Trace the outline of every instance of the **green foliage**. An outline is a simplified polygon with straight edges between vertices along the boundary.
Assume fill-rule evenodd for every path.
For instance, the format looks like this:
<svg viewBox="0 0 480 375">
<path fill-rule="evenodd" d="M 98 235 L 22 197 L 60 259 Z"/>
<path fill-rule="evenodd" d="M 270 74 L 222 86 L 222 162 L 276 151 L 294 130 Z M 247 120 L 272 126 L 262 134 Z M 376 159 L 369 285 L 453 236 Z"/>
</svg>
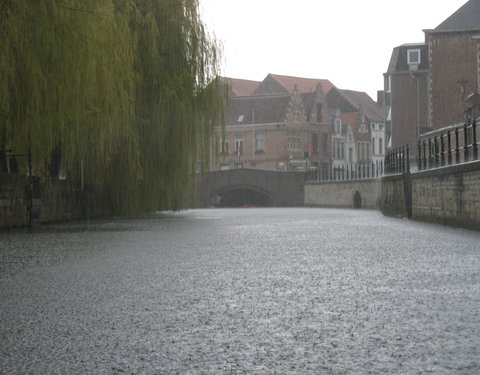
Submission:
<svg viewBox="0 0 480 375">
<path fill-rule="evenodd" d="M 213 135 L 213 126 L 223 121 L 224 96 L 217 83 L 218 50 L 216 44 L 208 38 L 198 13 L 198 0 L 52 0 L 42 1 L 20 0 L 1 0 L 0 5 L 0 144 L 26 155 L 31 151 L 34 175 L 46 175 L 55 150 L 61 149 L 63 174 L 69 179 L 79 180 L 82 169 L 85 183 L 99 190 L 107 190 L 113 198 L 117 212 L 143 212 L 158 209 L 179 209 L 185 207 L 192 191 L 193 173 L 197 167 L 197 160 L 209 161 L 209 145 Z M 18 160 L 26 172 L 28 157 Z"/>
</svg>

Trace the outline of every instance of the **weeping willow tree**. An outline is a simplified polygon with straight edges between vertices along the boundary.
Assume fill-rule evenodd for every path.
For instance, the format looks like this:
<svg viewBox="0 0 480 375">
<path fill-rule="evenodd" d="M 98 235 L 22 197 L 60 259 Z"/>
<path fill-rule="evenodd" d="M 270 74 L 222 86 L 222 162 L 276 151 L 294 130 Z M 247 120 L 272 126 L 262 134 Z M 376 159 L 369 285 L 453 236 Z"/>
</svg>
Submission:
<svg viewBox="0 0 480 375">
<path fill-rule="evenodd" d="M 0 146 L 30 156 L 35 175 L 47 175 L 53 157 L 61 156 L 62 174 L 72 180 L 84 180 L 85 184 L 110 193 L 116 212 L 143 212 L 158 209 L 179 209 L 185 207 L 193 187 L 193 176 L 198 160 L 207 160 L 214 127 L 223 120 L 224 95 L 216 81 L 219 55 L 217 46 L 207 35 L 198 13 L 198 0 L 52 0 L 42 1 L 20 0 L 0 0 Z M 23 171 L 27 169 L 28 157 L 19 159 Z"/>
</svg>

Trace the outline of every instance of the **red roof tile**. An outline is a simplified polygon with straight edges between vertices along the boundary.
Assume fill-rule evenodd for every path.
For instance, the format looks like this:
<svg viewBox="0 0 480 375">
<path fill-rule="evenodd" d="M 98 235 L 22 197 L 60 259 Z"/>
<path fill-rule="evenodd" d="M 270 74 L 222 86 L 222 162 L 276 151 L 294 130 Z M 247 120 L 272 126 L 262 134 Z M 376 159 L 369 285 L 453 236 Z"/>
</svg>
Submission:
<svg viewBox="0 0 480 375">
<path fill-rule="evenodd" d="M 318 84 L 320 83 L 324 92 L 327 93 L 335 86 L 327 79 L 317 79 L 297 77 L 280 75 L 273 74 L 268 75 L 278 82 L 283 86 L 289 91 L 292 92 L 296 85 L 298 90 L 303 93 L 315 92 Z"/>
<path fill-rule="evenodd" d="M 286 114 L 288 109 L 288 105 L 291 99 L 291 94 L 283 95 L 262 96 L 240 97 L 235 97 L 231 99 L 230 104 L 227 110 L 227 126 L 237 125 L 258 124 L 264 124 L 281 123 L 285 121 Z"/>
<path fill-rule="evenodd" d="M 258 87 L 261 82 L 259 81 L 240 79 L 225 77 L 220 77 L 221 82 L 228 85 L 231 90 L 232 96 L 248 96 L 252 95 L 253 91 Z"/>
<path fill-rule="evenodd" d="M 382 107 L 371 98 L 367 93 L 363 92 L 356 91 L 350 90 L 344 90 L 338 89 L 338 92 L 353 106 L 359 110 L 362 106 L 365 115 L 369 120 L 374 121 L 383 122 L 384 120 L 383 111 Z"/>
</svg>

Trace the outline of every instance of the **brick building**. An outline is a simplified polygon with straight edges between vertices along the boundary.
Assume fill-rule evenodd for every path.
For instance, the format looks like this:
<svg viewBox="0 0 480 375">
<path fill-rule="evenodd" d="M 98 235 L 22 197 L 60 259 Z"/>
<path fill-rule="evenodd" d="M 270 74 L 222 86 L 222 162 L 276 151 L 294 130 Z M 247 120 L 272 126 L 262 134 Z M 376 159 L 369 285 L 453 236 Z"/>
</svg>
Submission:
<svg viewBox="0 0 480 375">
<path fill-rule="evenodd" d="M 287 170 L 304 169 L 307 164 L 316 165 L 329 162 L 329 150 L 328 143 L 330 132 L 330 125 L 327 114 L 322 109 L 326 108 L 325 96 L 320 84 L 313 93 L 302 93 L 295 87 L 291 93 L 287 93 L 239 97 L 232 97 L 227 110 L 227 122 L 225 134 L 219 135 L 220 139 L 218 146 L 219 157 L 213 160 L 212 166 L 214 170 L 237 168 L 255 168 L 267 170 Z M 307 151 L 309 158 L 305 158 Z"/>
<path fill-rule="evenodd" d="M 413 43 L 399 46 L 394 48 L 387 72 L 384 76 L 385 84 L 385 121 L 392 147 L 396 147 L 408 144 L 410 148 L 412 157 L 416 156 L 419 135 L 429 130 L 428 113 L 428 97 L 427 93 L 428 83 L 428 70 L 429 66 L 427 45 L 423 43 Z"/>
<path fill-rule="evenodd" d="M 388 69 L 384 75 L 385 109 L 385 119 L 388 133 L 392 135 L 389 146 L 396 147 L 406 144 L 410 145 L 412 157 L 416 156 L 417 150 L 416 144 L 421 134 L 439 129 L 465 121 L 465 110 L 468 105 L 468 99 L 473 93 L 480 93 L 480 0 L 470 0 L 433 30 L 424 30 L 426 43 L 407 44 L 394 48 Z"/>
<path fill-rule="evenodd" d="M 227 120 L 225 132 L 220 134 L 216 152 L 219 157 L 212 157 L 212 170 L 238 168 L 255 168 L 269 170 L 304 170 L 311 167 L 325 169 L 346 164 L 348 159 L 352 162 L 383 160 L 385 140 L 381 108 L 365 93 L 337 89 L 329 80 L 303 78 L 270 74 L 252 90 L 252 81 L 233 79 L 223 79 L 224 83 L 235 86 L 230 88 L 231 97 L 227 109 Z M 345 112 L 349 114 L 348 119 L 342 117 Z M 246 96 L 237 95 L 241 92 L 247 92 Z M 333 134 L 339 136 L 334 139 Z"/>
<path fill-rule="evenodd" d="M 428 92 L 430 124 L 433 130 L 464 121 L 464 114 L 466 98 L 471 94 L 480 92 L 480 0 L 470 0 L 437 27 L 433 30 L 424 30 L 427 44 L 429 49 L 429 88 Z"/>
</svg>

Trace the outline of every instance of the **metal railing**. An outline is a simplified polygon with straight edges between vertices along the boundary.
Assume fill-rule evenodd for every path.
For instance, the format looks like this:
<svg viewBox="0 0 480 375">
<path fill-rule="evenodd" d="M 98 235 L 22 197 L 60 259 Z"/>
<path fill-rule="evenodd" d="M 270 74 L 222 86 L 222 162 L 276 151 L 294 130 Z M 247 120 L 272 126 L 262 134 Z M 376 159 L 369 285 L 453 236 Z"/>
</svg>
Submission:
<svg viewBox="0 0 480 375">
<path fill-rule="evenodd" d="M 410 171 L 409 150 L 408 145 L 404 145 L 399 147 L 387 150 L 385 158 L 385 174 L 402 173 L 406 173 Z"/>
<path fill-rule="evenodd" d="M 437 135 L 419 140 L 418 147 L 418 157 L 417 159 L 419 170 L 423 170 L 473 161 L 478 159 L 478 147 L 479 143 L 477 139 L 477 121 L 473 120 L 470 124 L 466 123 L 461 126 L 457 126 L 444 132 L 442 131 Z"/>
<path fill-rule="evenodd" d="M 324 165 L 306 172 L 305 179 L 307 181 L 345 181 L 363 179 L 372 179 L 380 177 L 384 174 L 384 166 L 382 161 L 378 161 L 374 162 L 364 162 L 344 165 L 336 167 L 330 164 Z"/>
</svg>

